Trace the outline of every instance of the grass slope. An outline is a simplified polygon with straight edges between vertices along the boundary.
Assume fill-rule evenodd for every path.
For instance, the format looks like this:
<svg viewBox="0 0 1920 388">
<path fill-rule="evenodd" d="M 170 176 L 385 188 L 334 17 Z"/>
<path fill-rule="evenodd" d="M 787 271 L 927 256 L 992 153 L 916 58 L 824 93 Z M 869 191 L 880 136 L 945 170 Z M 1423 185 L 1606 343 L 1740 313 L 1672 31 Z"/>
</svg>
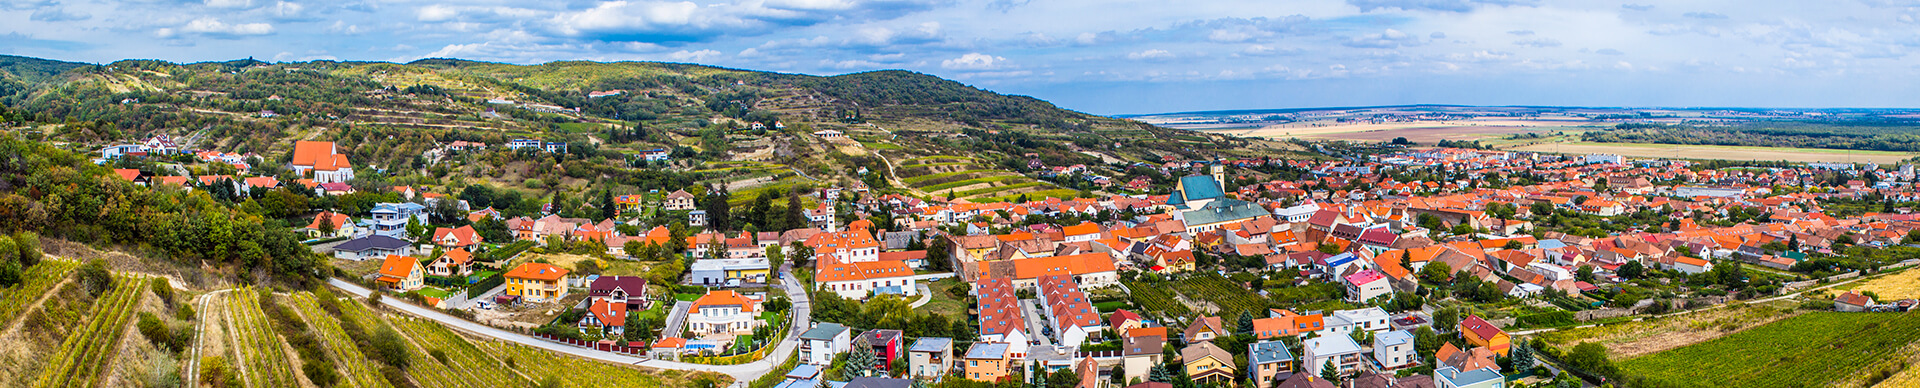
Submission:
<svg viewBox="0 0 1920 388">
<path fill-rule="evenodd" d="M 1635 385 L 1650 387 L 1705 387 L 1724 388 L 1757 387 L 1823 386 L 1844 378 L 1890 356 L 1920 338 L 1920 320 L 1909 314 L 1816 312 L 1795 317 L 1698 344 L 1629 360 L 1619 365 L 1630 378 L 1645 378 L 1644 383 Z"/>
</svg>

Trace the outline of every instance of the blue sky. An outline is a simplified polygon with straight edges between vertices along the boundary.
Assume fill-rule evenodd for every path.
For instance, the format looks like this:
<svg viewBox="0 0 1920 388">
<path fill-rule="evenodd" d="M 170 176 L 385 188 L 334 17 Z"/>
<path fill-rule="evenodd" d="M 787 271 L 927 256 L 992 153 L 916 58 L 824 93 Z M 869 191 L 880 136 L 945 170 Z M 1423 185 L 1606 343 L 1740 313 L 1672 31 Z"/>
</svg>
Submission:
<svg viewBox="0 0 1920 388">
<path fill-rule="evenodd" d="M 432 2 L 353 0 L 0 0 L 0 53 L 90 62 L 137 58 L 190 62 L 244 58 L 283 61 L 320 59 L 398 61 L 443 57 L 528 64 L 559 60 L 653 60 L 823 75 L 882 69 L 906 69 L 929 73 L 1000 92 L 1031 95 L 1089 113 L 1116 114 L 1206 110 L 1428 103 L 1499 105 L 1842 107 L 1916 107 L 1920 41 L 1920 0 L 1736 1 L 1334 0 L 1240 1 L 1049 0 L 954 0 L 490 1 Z"/>
</svg>

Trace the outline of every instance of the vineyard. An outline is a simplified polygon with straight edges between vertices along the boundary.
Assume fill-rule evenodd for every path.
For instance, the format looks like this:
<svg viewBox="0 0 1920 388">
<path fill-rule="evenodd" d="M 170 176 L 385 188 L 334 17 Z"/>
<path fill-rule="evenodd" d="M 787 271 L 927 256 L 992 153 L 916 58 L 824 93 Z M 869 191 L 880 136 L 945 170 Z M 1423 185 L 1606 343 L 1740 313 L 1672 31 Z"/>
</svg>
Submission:
<svg viewBox="0 0 1920 388">
<path fill-rule="evenodd" d="M 1628 360 L 1619 365 L 1628 379 L 1645 379 L 1636 386 L 1659 387 L 1706 387 L 1725 388 L 1773 386 L 1824 386 L 1851 375 L 1868 372 L 1870 366 L 1887 359 L 1910 343 L 1920 339 L 1920 320 L 1904 314 L 1816 312 L 1786 319 L 1702 343 Z M 1709 367 L 1702 360 L 1713 360 Z"/>
<path fill-rule="evenodd" d="M 427 386 L 454 387 L 490 387 L 531 385 L 526 379 L 502 367 L 502 363 L 443 326 L 429 321 L 409 318 L 393 319 L 394 326 L 427 352 L 437 351 L 445 357 L 444 361 L 423 354 L 416 354 L 412 357 L 417 360 L 412 368 L 416 380 Z"/>
<path fill-rule="evenodd" d="M 227 337 L 237 342 L 233 348 L 240 367 L 241 375 L 249 387 L 288 387 L 300 385 L 295 370 L 282 345 L 282 340 L 275 332 L 260 306 L 258 291 L 252 288 L 241 288 L 226 294 L 229 323 Z"/>
<path fill-rule="evenodd" d="M 102 367 L 107 366 L 108 356 L 115 353 L 115 349 L 136 305 L 145 294 L 145 278 L 115 276 L 115 285 L 108 294 L 97 300 L 91 312 L 82 324 L 84 328 L 67 337 L 46 364 L 34 386 L 39 387 L 92 387 L 100 385 L 102 378 Z"/>
<path fill-rule="evenodd" d="M 377 368 L 356 347 L 353 340 L 347 336 L 339 321 L 322 309 L 312 293 L 300 292 L 291 296 L 294 305 L 316 331 L 327 350 L 344 368 L 342 386 L 370 388 L 391 386 L 379 374 Z"/>
<path fill-rule="evenodd" d="M 484 347 L 508 360 L 519 371 L 537 380 L 554 379 L 566 387 L 577 388 L 594 388 L 607 386 L 622 387 L 687 387 L 698 386 L 695 380 L 704 379 L 714 382 L 714 386 L 726 386 L 731 380 L 726 376 L 708 372 L 690 372 L 674 370 L 665 370 L 652 373 L 620 365 L 600 362 L 565 356 L 521 345 L 495 342 L 488 342 Z"/>
<path fill-rule="evenodd" d="M 1244 313 L 1259 317 L 1266 317 L 1268 305 L 1265 299 L 1235 282 L 1216 273 L 1209 272 L 1169 283 L 1173 289 L 1188 298 L 1212 303 L 1220 308 L 1216 315 L 1230 318 L 1237 317 Z"/>
<path fill-rule="evenodd" d="M 48 259 L 27 269 L 22 276 L 22 283 L 0 291 L 0 323 L 11 323 L 23 313 L 37 299 L 67 278 L 68 274 L 81 264 L 75 261 Z"/>
<path fill-rule="evenodd" d="M 1164 283 L 1157 282 L 1128 281 L 1123 283 L 1129 291 L 1135 305 L 1146 311 L 1155 311 L 1170 315 L 1183 317 L 1191 314 L 1191 310 L 1184 304 L 1175 299 L 1172 293 L 1166 288 Z"/>
</svg>

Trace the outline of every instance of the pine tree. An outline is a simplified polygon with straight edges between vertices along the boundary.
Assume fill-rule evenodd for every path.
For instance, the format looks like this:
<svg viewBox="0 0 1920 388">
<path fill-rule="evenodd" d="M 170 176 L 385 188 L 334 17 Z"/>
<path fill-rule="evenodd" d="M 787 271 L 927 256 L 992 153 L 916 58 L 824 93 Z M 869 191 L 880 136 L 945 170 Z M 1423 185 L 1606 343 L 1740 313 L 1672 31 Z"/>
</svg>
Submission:
<svg viewBox="0 0 1920 388">
<path fill-rule="evenodd" d="M 1249 312 L 1243 311 L 1238 320 L 1238 333 L 1243 334 L 1255 332 L 1253 324 L 1254 318 Z"/>
<path fill-rule="evenodd" d="M 857 344 L 854 348 L 844 368 L 843 374 L 851 376 L 867 377 L 872 375 L 878 365 L 878 361 L 871 347 L 863 344 Z"/>
<path fill-rule="evenodd" d="M 1329 382 L 1335 383 L 1336 385 L 1341 381 L 1340 376 L 1332 359 L 1328 359 L 1320 369 L 1320 377 Z"/>
<path fill-rule="evenodd" d="M 1149 381 L 1154 382 L 1171 382 L 1172 380 L 1170 374 L 1162 364 L 1153 364 L 1149 370 Z"/>
<path fill-rule="evenodd" d="M 1516 341 L 1512 344 L 1510 351 L 1510 363 L 1514 372 L 1517 373 L 1532 368 L 1535 363 L 1535 359 L 1529 343 L 1524 338 Z"/>
</svg>

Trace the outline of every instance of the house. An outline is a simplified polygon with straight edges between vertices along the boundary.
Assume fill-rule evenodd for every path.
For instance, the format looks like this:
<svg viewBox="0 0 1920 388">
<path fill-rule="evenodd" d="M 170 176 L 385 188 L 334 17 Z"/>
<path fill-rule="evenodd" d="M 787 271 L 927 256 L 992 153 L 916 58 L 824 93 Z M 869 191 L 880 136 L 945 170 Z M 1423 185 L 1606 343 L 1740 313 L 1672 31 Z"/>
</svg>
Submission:
<svg viewBox="0 0 1920 388">
<path fill-rule="evenodd" d="M 906 379 L 882 377 L 855 377 L 843 385 L 836 386 L 835 388 L 910 388 L 914 386 L 914 381 L 910 379 Z"/>
<path fill-rule="evenodd" d="M 1263 340 L 1281 337 L 1290 337 L 1325 330 L 1325 320 L 1321 314 L 1301 315 L 1288 310 L 1274 309 L 1270 311 L 1270 317 L 1257 319 L 1253 321 L 1256 337 Z"/>
<path fill-rule="evenodd" d="M 1384 297 L 1391 300 L 1393 291 L 1389 279 L 1380 272 L 1372 269 L 1366 269 L 1344 277 L 1347 299 L 1350 303 L 1363 304 L 1378 298 Z"/>
<path fill-rule="evenodd" d="M 976 342 L 967 351 L 964 356 L 963 372 L 962 376 L 970 380 L 986 382 L 997 382 L 1008 375 L 1010 363 L 1010 347 L 1009 343 L 989 342 Z"/>
<path fill-rule="evenodd" d="M 827 258 L 816 262 L 815 282 L 821 289 L 831 291 L 842 298 L 858 300 L 864 300 L 871 295 L 890 294 L 912 297 L 917 295 L 916 274 L 906 263 L 899 261 L 884 261 L 836 263 Z"/>
<path fill-rule="evenodd" d="M 1038 284 L 1038 301 L 1042 311 L 1042 316 L 1053 330 L 1055 342 L 1066 348 L 1077 348 L 1090 337 L 1099 335 L 1103 330 L 1097 311 L 1091 303 L 1091 300 L 1070 277 L 1059 275 L 1042 277 Z"/>
<path fill-rule="evenodd" d="M 881 369 L 891 372 L 893 364 L 902 354 L 903 331 L 899 330 L 885 329 L 873 329 L 862 333 L 853 340 L 853 346 L 867 346 L 877 358 Z"/>
<path fill-rule="evenodd" d="M 648 281 L 644 278 L 636 276 L 598 276 L 589 286 L 589 298 L 595 300 L 604 300 L 612 303 L 627 304 L 629 309 L 647 309 L 646 288 Z"/>
<path fill-rule="evenodd" d="M 1415 350 L 1413 337 L 1407 330 L 1397 330 L 1374 336 L 1373 357 L 1376 364 L 1374 370 L 1390 371 L 1414 366 L 1418 364 L 1420 359 Z"/>
<path fill-rule="evenodd" d="M 1109 315 L 1107 319 L 1109 328 L 1120 333 L 1126 333 L 1133 329 L 1143 327 L 1145 321 L 1139 314 L 1123 309 L 1118 309 Z"/>
<path fill-rule="evenodd" d="M 687 339 L 676 337 L 666 337 L 655 342 L 649 349 L 648 355 L 651 359 L 676 361 L 680 359 L 680 355 L 684 352 L 687 345 Z"/>
<path fill-rule="evenodd" d="M 1510 348 L 1510 337 L 1498 327 L 1475 315 L 1471 315 L 1467 318 L 1462 320 L 1459 325 L 1459 331 L 1470 345 L 1486 347 L 1503 357 L 1507 356 Z"/>
<path fill-rule="evenodd" d="M 1352 333 L 1356 329 L 1369 331 L 1379 334 L 1392 329 L 1389 324 L 1390 314 L 1380 307 L 1370 307 L 1366 308 L 1336 311 L 1326 317 L 1326 332 L 1321 335 L 1343 335 Z"/>
<path fill-rule="evenodd" d="M 450 228 L 440 227 L 435 229 L 433 240 L 436 244 L 443 247 L 469 249 L 473 248 L 484 240 L 471 225 L 454 228 Z"/>
<path fill-rule="evenodd" d="M 1120 365 L 1126 373 L 1124 377 L 1129 381 L 1136 379 L 1144 380 L 1148 378 L 1152 366 L 1162 364 L 1163 350 L 1165 343 L 1165 336 L 1130 336 L 1122 339 L 1122 360 Z"/>
<path fill-rule="evenodd" d="M 333 256 L 340 259 L 359 261 L 373 259 L 382 259 L 390 255 L 409 256 L 413 254 L 413 246 L 410 242 L 394 237 L 376 234 L 350 240 L 335 246 Z"/>
<path fill-rule="evenodd" d="M 1293 375 L 1293 356 L 1288 349 L 1287 343 L 1283 341 L 1261 341 L 1249 345 L 1247 378 L 1252 382 L 1255 387 L 1270 387 L 1275 380 L 1285 380 Z"/>
<path fill-rule="evenodd" d="M 699 335 L 718 335 L 723 336 L 751 334 L 753 329 L 766 323 L 758 318 L 760 300 L 747 297 L 731 290 L 711 291 L 695 301 L 688 315 L 687 329 Z"/>
<path fill-rule="evenodd" d="M 1365 367 L 1365 356 L 1360 346 L 1347 335 L 1327 335 L 1302 341 L 1303 352 L 1302 365 L 1302 371 L 1315 376 L 1323 375 L 1322 369 L 1331 361 L 1336 373 L 1344 376 L 1358 371 Z"/>
<path fill-rule="evenodd" d="M 693 210 L 695 206 L 695 200 L 694 196 L 682 190 L 676 190 L 665 197 L 663 204 L 663 208 L 670 211 L 680 211 Z"/>
<path fill-rule="evenodd" d="M 334 142 L 298 141 L 295 146 L 291 163 L 291 167 L 295 174 L 302 176 L 308 176 L 316 183 L 340 183 L 354 179 L 354 171 L 351 163 L 344 154 L 340 154 Z"/>
<path fill-rule="evenodd" d="M 799 348 L 801 362 L 814 365 L 827 365 L 831 364 L 835 355 L 851 351 L 850 331 L 847 327 L 834 323 L 818 323 L 801 334 Z"/>
<path fill-rule="evenodd" d="M 980 342 L 996 342 L 1008 344 L 1008 350 L 1010 358 L 1024 358 L 1030 347 L 1029 341 L 1034 333 L 1029 333 L 1026 318 L 1012 282 L 1005 279 L 982 279 L 976 286 L 977 299 L 975 309 L 978 313 L 978 337 Z"/>
<path fill-rule="evenodd" d="M 1713 270 L 1713 264 L 1705 260 L 1689 257 L 1674 257 L 1672 269 L 1689 274 L 1699 274 Z"/>
<path fill-rule="evenodd" d="M 417 257 L 394 255 L 388 255 L 385 259 L 375 281 L 384 289 L 402 292 L 419 289 L 423 286 L 424 272 Z"/>
<path fill-rule="evenodd" d="M 307 231 L 310 238 L 318 239 L 351 237 L 355 235 L 356 229 L 348 216 L 340 213 L 328 211 L 317 214 L 312 222 L 302 230 Z M 329 226 L 333 233 L 329 234 L 322 232 Z"/>
<path fill-rule="evenodd" d="M 1270 387 L 1277 388 L 1340 388 L 1333 383 L 1321 378 L 1317 375 L 1302 373 L 1296 373 L 1277 384 Z"/>
<path fill-rule="evenodd" d="M 1850 290 L 1835 298 L 1834 307 L 1836 311 L 1845 312 L 1860 312 L 1867 311 L 1871 305 L 1875 302 L 1872 298 L 1866 296 L 1856 291 Z"/>
<path fill-rule="evenodd" d="M 691 267 L 688 279 L 689 284 L 712 286 L 739 286 L 745 283 L 766 283 L 770 272 L 770 263 L 768 258 L 757 258 L 725 259 L 703 259 L 695 261 Z"/>
<path fill-rule="evenodd" d="M 434 258 L 427 266 L 428 273 L 436 276 L 457 277 L 464 277 L 472 273 L 471 263 L 473 259 L 473 254 L 461 248 L 455 248 L 443 252 L 440 257 Z"/>
<path fill-rule="evenodd" d="M 1482 347 L 1475 347 L 1462 351 L 1449 342 L 1442 344 L 1441 348 L 1436 351 L 1435 355 L 1436 367 L 1446 366 L 1461 370 L 1474 370 L 1488 367 L 1499 369 L 1500 367 L 1497 362 L 1498 355 L 1488 348 Z"/>
<path fill-rule="evenodd" d="M 1187 327 L 1184 333 L 1187 342 L 1201 342 L 1210 341 L 1217 337 L 1232 335 L 1232 332 L 1224 326 L 1221 318 L 1216 316 L 1211 317 L 1202 317 L 1197 319 Z"/>
<path fill-rule="evenodd" d="M 625 303 L 613 302 L 603 299 L 594 299 L 590 305 L 588 313 L 584 315 L 578 326 L 584 331 L 599 329 L 609 337 L 623 335 L 629 306 Z"/>
<path fill-rule="evenodd" d="M 372 228 L 372 233 L 405 239 L 414 237 L 408 235 L 407 226 L 410 221 L 422 225 L 429 225 L 429 218 L 425 206 L 414 203 L 377 203 L 371 212 Z"/>
<path fill-rule="evenodd" d="M 908 370 L 905 376 L 912 378 L 937 380 L 946 375 L 952 361 L 952 339 L 940 337 L 923 337 L 916 340 L 908 349 Z"/>
<path fill-rule="evenodd" d="M 1467 371 L 1451 367 L 1441 367 L 1434 371 L 1433 380 L 1436 388 L 1504 388 L 1505 377 L 1497 369 L 1490 367 Z"/>
<path fill-rule="evenodd" d="M 542 302 L 563 299 L 567 294 L 567 288 L 564 280 L 570 271 L 550 264 L 542 263 L 525 263 L 510 270 L 503 275 L 508 287 L 504 295 L 517 296 L 524 300 L 532 302 Z"/>
<path fill-rule="evenodd" d="M 1231 383 L 1236 377 L 1236 373 L 1233 363 L 1234 359 L 1232 354 L 1208 341 L 1190 345 L 1181 350 L 1182 365 L 1186 372 L 1188 378 L 1196 382 L 1205 383 Z"/>
</svg>

